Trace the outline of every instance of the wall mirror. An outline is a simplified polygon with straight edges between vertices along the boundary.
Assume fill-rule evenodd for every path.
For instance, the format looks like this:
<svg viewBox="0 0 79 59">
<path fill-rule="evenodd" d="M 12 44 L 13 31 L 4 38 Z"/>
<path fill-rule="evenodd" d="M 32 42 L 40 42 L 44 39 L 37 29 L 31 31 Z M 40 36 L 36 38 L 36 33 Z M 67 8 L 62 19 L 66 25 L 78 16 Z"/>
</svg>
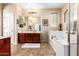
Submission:
<svg viewBox="0 0 79 59">
<path fill-rule="evenodd" d="M 28 31 L 39 31 L 41 28 L 41 21 L 39 17 L 31 16 L 19 16 L 18 20 L 17 18 L 17 23 L 19 26 L 19 28 L 25 29 L 24 28 Z"/>
<path fill-rule="evenodd" d="M 17 24 L 19 24 L 19 27 L 22 28 L 26 25 L 26 20 L 27 22 L 28 17 L 24 16 L 19 16 L 19 18 L 17 20 Z"/>
<path fill-rule="evenodd" d="M 43 23 L 42 21 L 43 25 L 42 23 L 43 26 L 48 26 L 48 19 L 43 19 Z"/>
</svg>

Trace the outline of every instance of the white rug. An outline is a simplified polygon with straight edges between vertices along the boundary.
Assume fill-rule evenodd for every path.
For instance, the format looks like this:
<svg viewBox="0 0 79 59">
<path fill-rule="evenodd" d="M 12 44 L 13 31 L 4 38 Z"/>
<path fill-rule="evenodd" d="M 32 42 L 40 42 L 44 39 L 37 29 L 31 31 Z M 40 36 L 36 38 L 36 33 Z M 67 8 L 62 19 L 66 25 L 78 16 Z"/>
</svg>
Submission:
<svg viewBox="0 0 79 59">
<path fill-rule="evenodd" d="M 20 48 L 40 48 L 40 44 L 36 43 L 27 43 L 21 46 L 23 47 Z"/>
</svg>

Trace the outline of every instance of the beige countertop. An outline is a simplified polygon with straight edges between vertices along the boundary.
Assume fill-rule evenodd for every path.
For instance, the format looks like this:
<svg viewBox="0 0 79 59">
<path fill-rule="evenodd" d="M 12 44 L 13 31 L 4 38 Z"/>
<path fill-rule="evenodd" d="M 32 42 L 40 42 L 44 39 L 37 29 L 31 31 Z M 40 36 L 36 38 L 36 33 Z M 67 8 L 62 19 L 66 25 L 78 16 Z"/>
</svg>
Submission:
<svg viewBox="0 0 79 59">
<path fill-rule="evenodd" d="M 11 37 L 9 36 L 0 36 L 0 40 L 6 38 Z"/>
<path fill-rule="evenodd" d="M 41 31 L 20 31 L 17 33 L 41 33 Z"/>
</svg>

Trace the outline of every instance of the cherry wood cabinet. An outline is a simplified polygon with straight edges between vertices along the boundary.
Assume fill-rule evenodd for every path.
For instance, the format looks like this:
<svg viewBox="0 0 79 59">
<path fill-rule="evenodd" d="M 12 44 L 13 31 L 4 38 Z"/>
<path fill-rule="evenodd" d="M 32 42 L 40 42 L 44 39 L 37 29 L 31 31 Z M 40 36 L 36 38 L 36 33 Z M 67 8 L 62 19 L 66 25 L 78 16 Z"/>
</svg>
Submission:
<svg viewBox="0 0 79 59">
<path fill-rule="evenodd" d="M 26 33 L 18 33 L 18 42 L 20 43 L 24 43 L 26 39 Z"/>
<path fill-rule="evenodd" d="M 0 39 L 0 56 L 10 56 L 11 54 L 11 50 L 10 46 L 11 48 L 10 43 L 10 37 L 6 38 Z"/>
<path fill-rule="evenodd" d="M 18 33 L 18 43 L 40 43 L 40 33 Z"/>
</svg>

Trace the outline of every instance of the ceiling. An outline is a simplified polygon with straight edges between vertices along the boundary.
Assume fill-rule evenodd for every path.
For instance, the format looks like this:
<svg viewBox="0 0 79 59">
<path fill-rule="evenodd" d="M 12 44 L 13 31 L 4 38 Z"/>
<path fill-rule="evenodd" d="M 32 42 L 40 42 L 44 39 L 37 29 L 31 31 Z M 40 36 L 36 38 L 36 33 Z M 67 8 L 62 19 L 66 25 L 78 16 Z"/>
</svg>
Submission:
<svg viewBox="0 0 79 59">
<path fill-rule="evenodd" d="M 43 9 L 56 8 L 63 8 L 64 7 L 66 3 L 25 3 L 27 4 L 23 3 L 25 4 L 20 4 L 20 7 L 21 5 L 23 9 Z"/>
</svg>

